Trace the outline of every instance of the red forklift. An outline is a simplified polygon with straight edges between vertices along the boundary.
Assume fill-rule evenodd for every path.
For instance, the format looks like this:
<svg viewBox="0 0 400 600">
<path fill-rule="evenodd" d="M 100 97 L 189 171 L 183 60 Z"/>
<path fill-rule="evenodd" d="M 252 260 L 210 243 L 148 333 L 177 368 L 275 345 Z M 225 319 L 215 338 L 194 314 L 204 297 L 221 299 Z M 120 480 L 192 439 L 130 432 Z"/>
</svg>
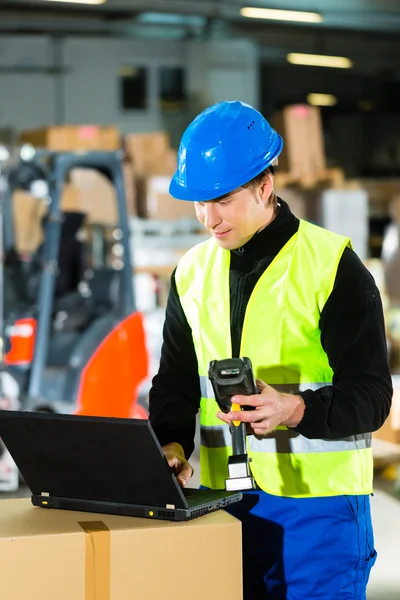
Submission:
<svg viewBox="0 0 400 600">
<path fill-rule="evenodd" d="M 3 337 L 5 349 L 2 370 L 13 379 L 19 390 L 18 398 L 21 410 L 70 413 L 95 416 L 148 418 L 145 403 L 139 401 L 140 385 L 148 378 L 149 362 L 142 316 L 136 309 L 133 285 L 133 270 L 122 166 L 123 152 L 95 152 L 79 153 L 38 150 L 31 153 L 29 160 L 20 158 L 10 169 L 3 168 L 2 181 L 4 228 L 4 288 L 11 298 L 4 305 Z M 85 220 L 84 213 L 63 213 L 61 203 L 63 190 L 72 169 L 96 169 L 107 177 L 115 188 L 118 208 L 117 230 L 121 256 L 117 268 L 104 265 L 86 265 L 81 271 L 76 264 L 69 265 L 69 279 L 65 265 L 75 253 L 76 232 Z M 48 210 L 43 223 L 44 241 L 35 257 L 26 263 L 15 252 L 12 217 L 12 195 L 18 188 L 33 193 L 39 189 L 47 198 Z"/>
</svg>

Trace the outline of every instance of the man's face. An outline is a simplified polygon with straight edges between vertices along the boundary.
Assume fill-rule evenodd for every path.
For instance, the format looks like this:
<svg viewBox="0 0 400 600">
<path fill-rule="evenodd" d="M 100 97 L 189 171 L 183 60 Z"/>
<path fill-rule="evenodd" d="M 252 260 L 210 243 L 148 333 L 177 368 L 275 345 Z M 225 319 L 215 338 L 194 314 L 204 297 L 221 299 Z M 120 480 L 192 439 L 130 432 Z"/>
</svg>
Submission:
<svg viewBox="0 0 400 600">
<path fill-rule="evenodd" d="M 266 187 L 261 185 L 260 190 L 253 190 L 241 188 L 218 200 L 195 203 L 196 216 L 222 248 L 230 250 L 236 249 L 244 245 L 253 237 L 255 233 L 266 227 L 272 220 L 274 216 L 274 208 L 267 203 L 272 187 L 267 183 Z"/>
</svg>

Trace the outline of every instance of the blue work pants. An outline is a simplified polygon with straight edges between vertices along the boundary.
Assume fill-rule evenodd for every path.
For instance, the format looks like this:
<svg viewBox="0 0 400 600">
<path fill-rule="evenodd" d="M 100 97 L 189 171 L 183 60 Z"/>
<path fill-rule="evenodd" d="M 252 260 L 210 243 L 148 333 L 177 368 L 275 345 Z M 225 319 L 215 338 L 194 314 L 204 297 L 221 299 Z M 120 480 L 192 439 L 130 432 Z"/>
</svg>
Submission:
<svg viewBox="0 0 400 600">
<path fill-rule="evenodd" d="M 227 511 L 242 521 L 243 553 L 244 600 L 365 600 L 366 588 L 371 568 L 376 560 L 370 511 L 370 499 L 368 495 L 297 499 L 274 496 L 259 490 L 245 493 L 243 501 L 228 507 Z"/>
</svg>

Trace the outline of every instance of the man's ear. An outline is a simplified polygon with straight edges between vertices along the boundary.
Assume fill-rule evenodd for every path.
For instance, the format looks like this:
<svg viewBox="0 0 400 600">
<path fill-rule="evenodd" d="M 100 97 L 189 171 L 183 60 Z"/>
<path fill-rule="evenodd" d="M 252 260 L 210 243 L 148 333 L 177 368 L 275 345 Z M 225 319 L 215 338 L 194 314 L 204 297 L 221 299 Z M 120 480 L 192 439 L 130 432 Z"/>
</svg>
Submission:
<svg viewBox="0 0 400 600">
<path fill-rule="evenodd" d="M 267 206 L 273 190 L 273 176 L 269 173 L 268 173 L 263 180 L 262 184 L 260 186 L 259 193 L 261 200 L 265 206 Z"/>
</svg>

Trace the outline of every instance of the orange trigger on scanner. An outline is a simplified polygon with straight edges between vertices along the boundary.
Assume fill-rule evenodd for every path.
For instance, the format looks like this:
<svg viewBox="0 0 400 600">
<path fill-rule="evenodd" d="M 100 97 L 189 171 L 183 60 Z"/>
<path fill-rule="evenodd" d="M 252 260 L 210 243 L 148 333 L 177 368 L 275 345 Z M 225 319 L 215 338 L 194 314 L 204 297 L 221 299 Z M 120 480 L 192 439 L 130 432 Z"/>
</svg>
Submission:
<svg viewBox="0 0 400 600">
<path fill-rule="evenodd" d="M 233 403 L 232 403 L 231 407 L 231 411 L 238 412 L 242 409 L 241 408 L 240 405 Z M 239 421 L 234 421 L 231 423 L 235 426 L 239 426 L 241 422 Z"/>
</svg>

